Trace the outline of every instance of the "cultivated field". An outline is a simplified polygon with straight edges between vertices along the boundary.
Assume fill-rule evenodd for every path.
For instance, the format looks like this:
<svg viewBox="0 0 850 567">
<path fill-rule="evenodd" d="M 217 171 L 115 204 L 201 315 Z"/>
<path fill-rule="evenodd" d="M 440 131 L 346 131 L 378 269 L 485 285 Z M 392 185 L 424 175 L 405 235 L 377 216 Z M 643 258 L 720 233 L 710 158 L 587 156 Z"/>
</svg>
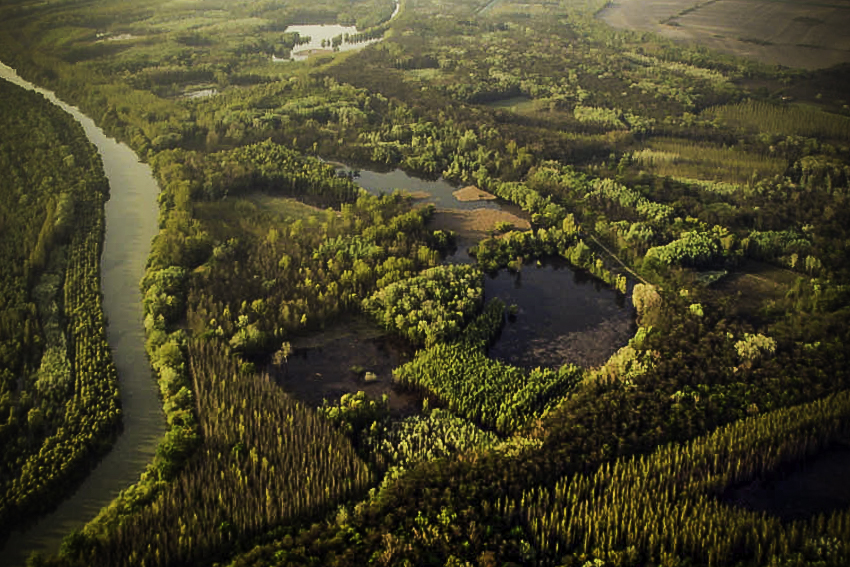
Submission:
<svg viewBox="0 0 850 567">
<path fill-rule="evenodd" d="M 692 41 L 724 52 L 751 58 L 767 63 L 811 69 L 822 68 L 850 61 L 850 36 L 847 32 L 850 21 L 850 0 L 828 0 L 824 2 L 767 0 L 664 0 L 648 2 L 644 0 L 615 0 L 610 6 L 599 13 L 600 18 L 613 27 L 653 31 L 675 40 Z"/>
</svg>

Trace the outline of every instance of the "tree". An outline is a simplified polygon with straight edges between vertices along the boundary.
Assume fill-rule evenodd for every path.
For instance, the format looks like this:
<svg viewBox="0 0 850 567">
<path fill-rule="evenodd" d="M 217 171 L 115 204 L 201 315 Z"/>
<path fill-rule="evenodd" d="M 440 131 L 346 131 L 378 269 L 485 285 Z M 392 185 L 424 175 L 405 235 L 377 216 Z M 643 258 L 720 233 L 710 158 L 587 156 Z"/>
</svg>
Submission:
<svg viewBox="0 0 850 567">
<path fill-rule="evenodd" d="M 637 312 L 638 322 L 640 326 L 650 326 L 657 321 L 661 314 L 660 311 L 663 301 L 655 286 L 648 284 L 639 283 L 633 288 L 632 299 L 633 304 Z"/>
</svg>

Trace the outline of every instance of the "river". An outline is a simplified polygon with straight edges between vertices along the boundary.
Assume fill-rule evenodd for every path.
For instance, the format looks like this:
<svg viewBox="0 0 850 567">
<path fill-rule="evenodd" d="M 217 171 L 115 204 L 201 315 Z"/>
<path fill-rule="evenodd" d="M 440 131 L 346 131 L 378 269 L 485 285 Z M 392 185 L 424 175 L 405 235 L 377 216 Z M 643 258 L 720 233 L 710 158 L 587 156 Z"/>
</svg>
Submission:
<svg viewBox="0 0 850 567">
<path fill-rule="evenodd" d="M 142 301 L 139 285 L 153 238 L 157 231 L 158 210 L 156 200 L 159 189 L 148 166 L 140 162 L 129 147 L 110 138 L 79 110 L 58 100 L 55 95 L 21 79 L 13 69 L 0 62 L 0 78 L 38 92 L 70 114 L 82 125 L 88 137 L 98 148 L 110 186 L 110 196 L 105 208 L 106 232 L 101 264 L 101 279 L 104 309 L 108 322 L 107 336 L 118 372 L 123 414 L 123 431 L 114 446 L 73 494 L 60 503 L 56 509 L 20 532 L 13 532 L 0 553 L 4 567 L 23 565 L 27 556 L 36 550 L 50 555 L 57 551 L 64 536 L 88 522 L 123 489 L 136 482 L 154 455 L 159 440 L 165 433 L 165 424 L 157 389 L 144 348 Z"/>
</svg>

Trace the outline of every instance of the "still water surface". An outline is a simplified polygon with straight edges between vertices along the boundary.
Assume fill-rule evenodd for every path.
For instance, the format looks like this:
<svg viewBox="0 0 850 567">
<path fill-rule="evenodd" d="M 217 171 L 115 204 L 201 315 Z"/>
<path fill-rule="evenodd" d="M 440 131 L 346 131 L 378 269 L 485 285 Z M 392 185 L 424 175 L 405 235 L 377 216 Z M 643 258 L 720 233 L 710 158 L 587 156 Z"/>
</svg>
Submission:
<svg viewBox="0 0 850 567">
<path fill-rule="evenodd" d="M 850 506 L 850 485 L 847 481 L 847 475 L 850 470 L 850 446 L 845 445 L 831 449 L 786 469 L 773 478 L 758 480 L 732 490 L 721 498 L 728 503 L 758 512 L 765 512 L 787 521 L 804 520 L 818 514 L 828 514 Z"/>
<path fill-rule="evenodd" d="M 113 448 L 82 483 L 74 494 L 61 503 L 56 510 L 32 525 L 12 534 L 0 552 L 3 567 L 22 565 L 30 552 L 56 553 L 64 536 L 88 522 L 123 489 L 135 482 L 153 456 L 159 439 L 165 433 L 165 425 L 157 390 L 145 352 L 141 294 L 139 288 L 152 238 L 156 234 L 158 210 L 156 200 L 159 190 L 149 167 L 141 162 L 129 147 L 110 138 L 79 110 L 59 101 L 53 93 L 38 88 L 20 78 L 13 69 L 0 63 L 0 78 L 38 92 L 70 114 L 82 125 L 88 137 L 98 147 L 110 187 L 110 197 L 105 206 L 106 234 L 101 262 L 103 306 L 109 324 L 107 334 L 119 377 L 124 429 Z"/>
<path fill-rule="evenodd" d="M 524 265 L 517 274 L 505 270 L 485 278 L 485 294 L 487 298 L 498 297 L 507 305 L 516 305 L 516 316 L 508 319 L 499 337 L 489 350 L 489 356 L 514 365 L 530 369 L 537 366 L 556 368 L 567 362 L 586 367 L 595 367 L 603 364 L 634 335 L 636 329 L 634 310 L 630 300 L 586 273 L 575 270 L 565 261 L 555 260 L 539 265 Z"/>
<path fill-rule="evenodd" d="M 312 55 L 337 51 L 352 51 L 361 49 L 367 46 L 382 41 L 381 37 L 358 42 L 348 42 L 344 40 L 345 36 L 355 36 L 358 32 L 355 26 L 345 26 L 337 24 L 298 24 L 288 26 L 283 32 L 288 33 L 297 33 L 303 38 L 309 38 L 308 42 L 295 46 L 292 50 L 289 58 L 272 57 L 272 62 L 297 61 L 304 61 Z M 389 19 L 394 19 L 400 11 L 400 2 L 395 2 L 395 8 Z M 343 36 L 343 42 L 333 48 L 332 42 L 334 38 Z"/>
<path fill-rule="evenodd" d="M 556 368 L 567 362 L 587 367 L 601 365 L 618 349 L 626 344 L 635 332 L 635 316 L 630 297 L 625 297 L 583 272 L 575 270 L 565 261 L 555 260 L 539 264 L 525 265 L 517 274 L 504 270 L 485 278 L 485 295 L 487 299 L 498 297 L 508 305 L 516 304 L 518 314 L 507 322 L 500 336 L 490 349 L 490 356 L 518 366 L 533 368 L 537 366 Z M 458 188 L 444 179 L 426 180 L 415 178 L 400 170 L 383 173 L 361 169 L 355 181 L 372 194 L 389 193 L 398 188 L 417 194 L 427 194 L 426 201 L 433 202 L 439 211 L 494 209 L 527 218 L 527 214 L 513 204 L 500 199 L 488 201 L 461 202 L 453 195 Z M 456 256 L 448 261 L 471 261 L 464 248 L 475 243 L 461 241 Z"/>
<path fill-rule="evenodd" d="M 421 406 L 421 397 L 413 392 L 405 390 L 392 381 L 393 369 L 411 360 L 415 350 L 402 340 L 389 335 L 372 322 L 364 319 L 355 319 L 338 323 L 321 333 L 293 341 L 293 351 L 284 365 L 271 365 L 269 371 L 282 388 L 311 407 L 320 407 L 325 399 L 333 405 L 343 394 L 364 391 L 371 399 L 380 399 L 383 395 L 387 396 L 391 416 L 398 418 L 406 417 L 417 412 Z"/>
</svg>

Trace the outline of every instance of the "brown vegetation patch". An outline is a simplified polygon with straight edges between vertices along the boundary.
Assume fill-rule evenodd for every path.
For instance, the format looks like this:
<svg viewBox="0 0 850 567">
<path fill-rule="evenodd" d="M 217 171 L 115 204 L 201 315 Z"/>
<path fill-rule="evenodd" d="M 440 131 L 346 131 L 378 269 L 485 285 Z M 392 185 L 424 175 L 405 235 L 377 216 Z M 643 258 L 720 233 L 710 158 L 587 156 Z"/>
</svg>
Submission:
<svg viewBox="0 0 850 567">
<path fill-rule="evenodd" d="M 768 301 L 780 301 L 794 284 L 800 275 L 790 270 L 755 261 L 748 261 L 739 272 L 733 274 L 718 283 L 717 289 L 731 296 L 737 295 L 739 305 L 744 312 L 754 313 Z"/>
<path fill-rule="evenodd" d="M 496 223 L 502 221 L 511 223 L 516 230 L 526 230 L 531 228 L 530 222 L 510 212 L 494 209 L 479 208 L 470 210 L 440 209 L 435 212 L 432 223 L 435 229 L 455 231 L 462 240 L 476 242 L 491 235 Z"/>
<path fill-rule="evenodd" d="M 407 192 L 413 199 L 418 200 L 426 200 L 432 197 L 432 196 L 429 192 L 420 190 L 421 191 L 409 191 Z"/>
<path fill-rule="evenodd" d="M 322 55 L 327 55 L 334 54 L 334 51 L 331 49 L 326 49 L 324 48 L 320 49 L 307 49 L 295 52 L 293 54 L 294 57 L 303 57 L 307 58 Z"/>
<path fill-rule="evenodd" d="M 453 192 L 454 197 L 461 202 L 470 202 L 486 200 L 496 200 L 496 196 L 480 189 L 474 186 L 468 186 Z"/>
<path fill-rule="evenodd" d="M 840 0 L 827 4 L 804 2 L 775 2 L 768 0 L 727 0 L 723 2 L 688 0 L 665 0 L 648 3 L 641 0 L 620 0 L 600 12 L 598 17 L 613 27 L 652 31 L 673 39 L 688 42 L 695 42 L 720 51 L 750 58 L 766 63 L 813 69 L 824 68 L 850 60 L 850 36 L 845 32 L 850 21 L 850 1 Z"/>
</svg>

